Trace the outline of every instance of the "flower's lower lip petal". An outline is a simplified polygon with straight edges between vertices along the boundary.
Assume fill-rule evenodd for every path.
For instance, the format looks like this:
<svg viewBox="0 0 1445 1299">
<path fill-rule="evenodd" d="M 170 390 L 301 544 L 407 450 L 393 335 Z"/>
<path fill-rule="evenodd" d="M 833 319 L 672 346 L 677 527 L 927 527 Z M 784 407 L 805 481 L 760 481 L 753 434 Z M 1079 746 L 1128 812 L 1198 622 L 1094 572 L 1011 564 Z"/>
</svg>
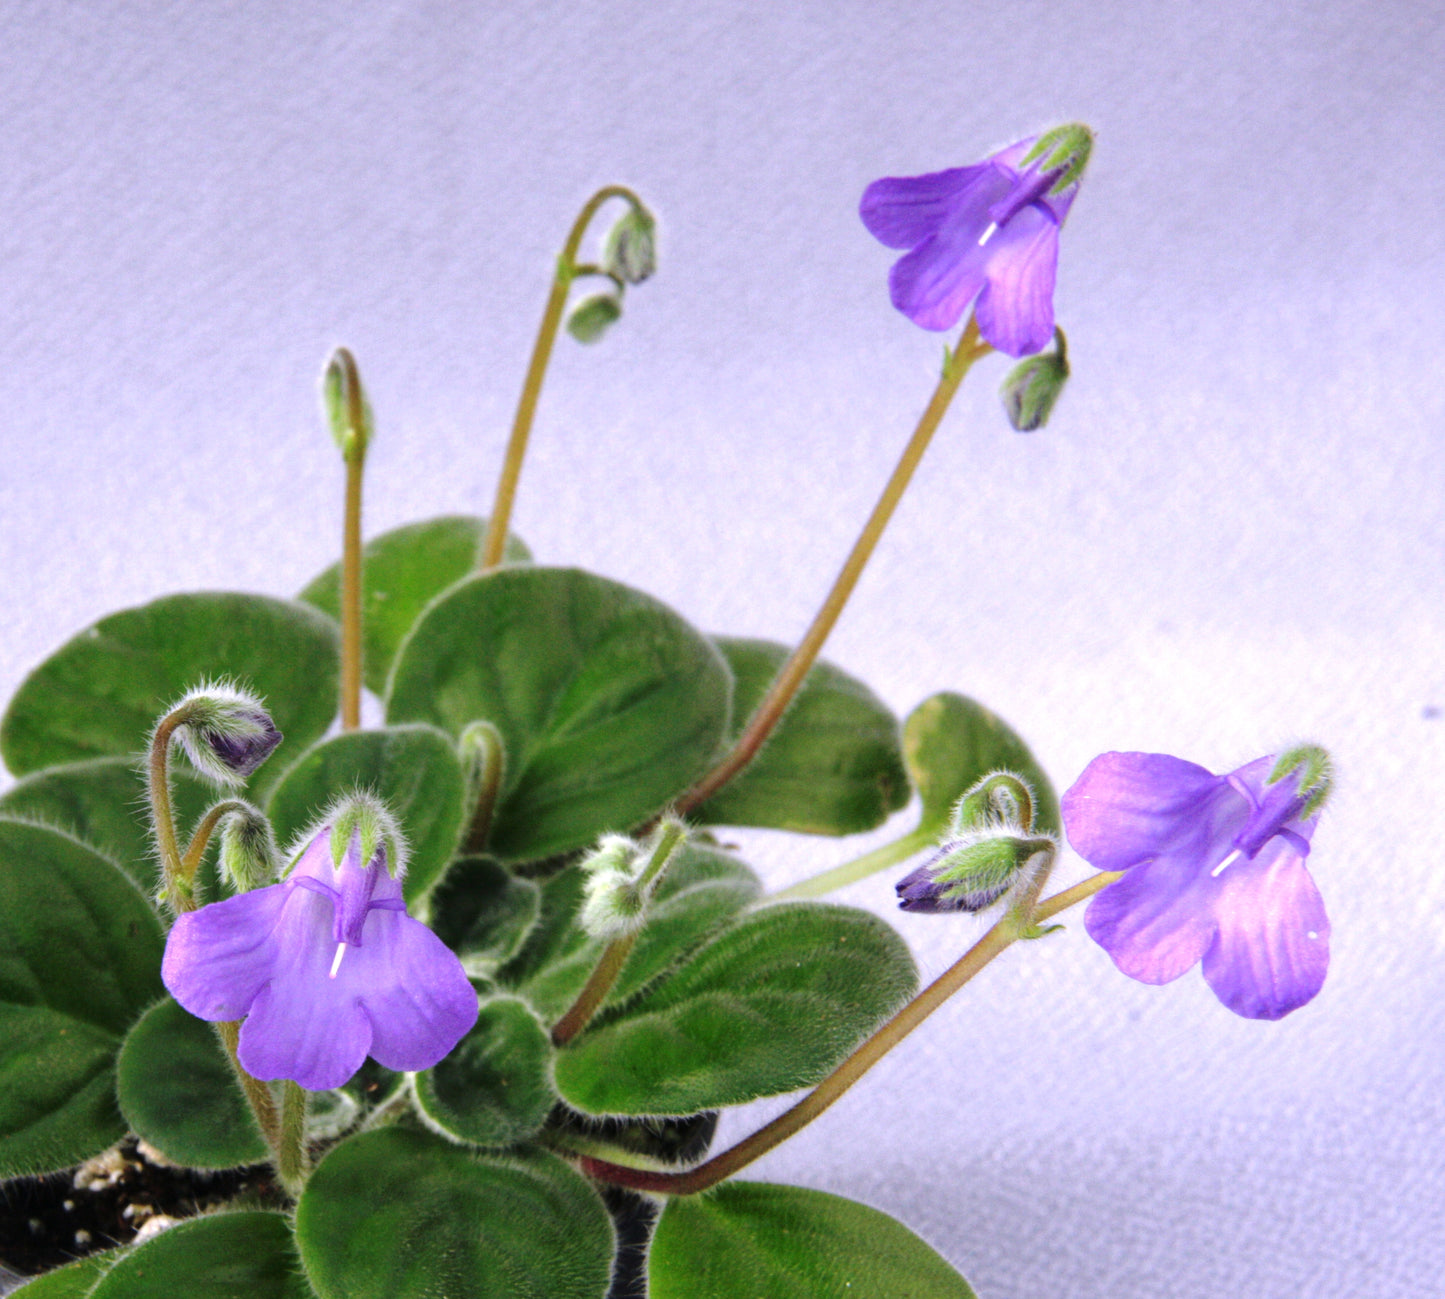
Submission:
<svg viewBox="0 0 1445 1299">
<path fill-rule="evenodd" d="M 1066 834 L 1074 850 L 1098 870 L 1125 870 L 1146 859 L 1175 851 L 1182 836 L 1195 832 L 1208 818 L 1203 815 L 1213 799 L 1238 801 L 1241 825 L 1247 813 L 1247 801 L 1228 787 L 1227 782 L 1201 766 L 1169 755 L 1132 752 L 1109 752 L 1096 757 L 1061 799 Z"/>
<path fill-rule="evenodd" d="M 1056 275 L 1059 227 L 1055 221 L 1035 206 L 1018 212 L 990 241 L 986 285 L 978 302 L 977 313 L 981 336 L 995 348 L 1014 357 L 1035 353 L 1047 346 L 1054 329 L 1053 293 Z"/>
<path fill-rule="evenodd" d="M 1107 887 L 1092 900 L 1085 914 L 1085 929 L 1109 954 L 1121 972 L 1143 983 L 1164 984 L 1181 976 L 1201 959 L 1214 936 L 1215 926 L 1208 904 L 1198 895 L 1210 889 L 1207 873 L 1202 877 L 1189 858 L 1164 858 L 1133 867 L 1119 880 Z"/>
<path fill-rule="evenodd" d="M 277 930 L 289 888 L 281 884 L 248 892 L 179 916 L 168 937 L 162 967 L 162 980 L 180 1005 L 197 1017 L 212 1021 L 236 1020 L 244 1016 L 257 994 L 272 976 L 277 955 Z"/>
<path fill-rule="evenodd" d="M 937 232 L 941 225 L 960 204 L 968 202 L 968 191 L 992 175 L 993 168 L 987 163 L 911 177 L 887 177 L 874 182 L 865 189 L 860 204 L 860 217 L 871 234 L 888 248 L 911 249 Z"/>
<path fill-rule="evenodd" d="M 355 998 L 321 982 L 303 989 L 271 983 L 256 998 L 241 1030 L 238 1048 L 239 1061 L 252 1076 L 262 1080 L 291 1079 L 307 1090 L 319 1091 L 341 1086 L 359 1070 L 371 1046 L 371 1025 Z"/>
<path fill-rule="evenodd" d="M 1244 1017 L 1275 1020 L 1309 1002 L 1321 989 L 1328 969 L 1330 928 L 1322 898 L 1298 851 L 1287 841 L 1279 838 L 1266 845 L 1254 860 L 1231 877 L 1228 870 L 1219 878 L 1222 887 L 1213 907 L 1219 932 L 1203 958 L 1203 975 L 1224 1006 Z"/>
<path fill-rule="evenodd" d="M 944 241 L 933 237 L 894 263 L 889 279 L 891 299 L 894 307 L 922 328 L 945 331 L 953 327 L 984 284 L 982 256 L 966 254 L 962 257 Z"/>
<path fill-rule="evenodd" d="M 372 1026 L 371 1055 L 383 1066 L 400 1071 L 414 1071 L 431 1067 L 444 1057 L 471 1028 L 478 1017 L 478 999 L 456 955 L 424 925 L 398 912 L 374 911 L 368 916 L 364 947 L 358 951 L 358 967 L 364 967 L 366 985 L 361 1001 Z"/>
</svg>

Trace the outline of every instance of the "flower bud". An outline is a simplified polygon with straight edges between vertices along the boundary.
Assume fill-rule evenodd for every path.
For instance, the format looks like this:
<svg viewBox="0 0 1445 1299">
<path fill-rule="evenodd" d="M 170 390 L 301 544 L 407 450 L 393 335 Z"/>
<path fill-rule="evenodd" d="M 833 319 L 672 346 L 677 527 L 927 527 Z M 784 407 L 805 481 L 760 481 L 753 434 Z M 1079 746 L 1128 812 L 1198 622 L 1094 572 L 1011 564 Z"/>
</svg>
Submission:
<svg viewBox="0 0 1445 1299">
<path fill-rule="evenodd" d="M 365 458 L 373 429 L 372 411 L 361 383 L 354 358 L 347 348 L 341 347 L 334 352 L 323 375 L 322 398 L 328 423 L 337 445 L 347 463 Z"/>
<path fill-rule="evenodd" d="M 1025 835 L 1032 831 L 1034 812 L 1034 793 L 1027 780 L 1013 772 L 998 771 L 984 776 L 969 789 L 954 807 L 951 825 L 952 837 L 962 837 L 975 830 L 1005 830 Z"/>
<path fill-rule="evenodd" d="M 581 869 L 591 874 L 599 874 L 608 871 L 620 872 L 631 875 L 636 873 L 638 857 L 643 850 L 637 842 L 626 836 L 611 834 L 601 837 L 597 847 L 580 862 Z"/>
<path fill-rule="evenodd" d="M 329 843 L 333 867 L 339 868 L 356 840 L 358 864 L 363 870 L 370 865 L 378 852 L 382 852 L 385 869 L 392 878 L 399 878 L 405 873 L 408 851 L 405 839 L 396 820 L 382 800 L 370 791 L 359 790 L 336 801 L 321 819 L 321 825 L 330 827 Z M 314 828 L 305 835 L 308 843 L 316 832 Z"/>
<path fill-rule="evenodd" d="M 271 755 L 283 738 L 259 699 L 249 692 L 220 683 L 208 683 L 188 693 L 166 716 L 173 724 L 173 733 L 198 773 L 222 785 L 240 785 Z"/>
<path fill-rule="evenodd" d="M 605 245 L 602 264 L 604 272 L 628 284 L 639 284 L 654 274 L 657 268 L 656 251 L 656 223 L 651 213 L 644 208 L 630 206 L 627 212 L 616 223 L 609 234 Z"/>
<path fill-rule="evenodd" d="M 218 863 L 220 874 L 238 892 L 246 892 L 273 883 L 279 874 L 281 857 L 270 822 L 259 809 L 244 803 L 224 818 L 220 828 L 220 845 Z"/>
<path fill-rule="evenodd" d="M 640 930 L 646 921 L 648 889 L 637 876 L 623 870 L 605 868 L 594 871 L 587 879 L 583 905 L 579 917 L 579 924 L 589 936 L 609 942 Z"/>
<path fill-rule="evenodd" d="M 1066 355 L 1066 341 L 1062 330 L 1055 327 L 1055 351 L 1039 353 L 1025 359 L 1008 374 L 1000 390 L 1003 406 L 1012 427 L 1018 432 L 1033 432 L 1046 424 L 1054 406 L 1062 392 L 1070 373 Z"/>
<path fill-rule="evenodd" d="M 579 342 L 588 343 L 598 341 L 610 326 L 620 319 L 622 313 L 621 298 L 614 294 L 599 294 L 584 299 L 572 312 L 567 321 L 568 332 Z"/>
<path fill-rule="evenodd" d="M 934 856 L 895 885 L 903 911 L 932 913 L 962 911 L 973 913 L 980 912 L 1031 880 L 1037 867 L 1057 850 L 1054 840 L 1046 836 L 1021 836 L 1000 834 L 946 840 Z"/>
</svg>

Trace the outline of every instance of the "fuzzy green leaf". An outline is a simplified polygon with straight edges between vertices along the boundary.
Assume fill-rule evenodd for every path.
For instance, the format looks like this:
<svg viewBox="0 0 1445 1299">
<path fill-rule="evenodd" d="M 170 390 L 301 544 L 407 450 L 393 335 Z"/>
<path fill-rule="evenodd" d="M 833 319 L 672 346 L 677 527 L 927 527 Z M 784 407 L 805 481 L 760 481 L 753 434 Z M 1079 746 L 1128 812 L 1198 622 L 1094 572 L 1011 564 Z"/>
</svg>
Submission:
<svg viewBox="0 0 1445 1299">
<path fill-rule="evenodd" d="M 906 945 L 886 923 L 865 912 L 831 905 L 787 904 L 764 908 L 724 931 L 677 969 L 559 1052 L 555 1079 L 564 1100 L 591 1114 L 684 1114 L 736 1104 L 816 1084 L 914 991 L 918 978 Z"/>
<path fill-rule="evenodd" d="M 437 1136 L 393 1127 L 355 1137 L 334 1148 L 313 1173 L 297 1207 L 296 1233 L 307 1276 L 321 1299 L 497 1299 L 501 1296 L 535 1296 L 539 1299 L 601 1299 L 607 1290 L 615 1245 L 612 1225 L 598 1195 L 584 1179 L 556 1157 L 541 1152 L 493 1158 L 445 1143 Z"/>
<path fill-rule="evenodd" d="M 697 810 L 698 819 L 708 823 L 766 827 L 814 834 L 845 835 L 873 829 L 908 801 L 910 789 L 901 754 L 898 719 L 863 682 L 822 661 L 811 668 L 798 694 L 760 753 L 743 772 Z M 732 726 L 734 740 L 752 715 L 789 651 L 775 642 L 714 637 L 735 675 Z"/>
<path fill-rule="evenodd" d="M 283 752 L 297 754 L 325 732 L 337 710 L 339 671 L 338 628 L 310 606 L 257 595 L 212 592 L 173 595 L 107 616 L 69 641 L 27 676 L 0 723 L 0 753 L 16 775 L 95 757 L 132 754 L 144 749 L 155 722 L 187 691 L 207 680 L 231 679 L 259 694 L 289 746 Z M 253 786 L 266 787 L 280 770 L 275 756 L 252 779 Z"/>
<path fill-rule="evenodd" d="M 195 1299 L 315 1299 L 297 1268 L 295 1249 L 288 1221 L 283 1215 L 268 1212 L 236 1211 L 199 1217 L 181 1223 L 137 1247 L 125 1252 L 91 1293 L 91 1299 L 157 1299 L 160 1295 Z"/>
<path fill-rule="evenodd" d="M 133 883 L 119 868 L 78 841 L 48 828 L 0 819 L 0 1178 L 63 1169 L 104 1150 L 123 1135 L 126 1128 L 116 1104 L 113 1068 L 116 1051 L 135 1018 L 164 992 L 158 977 L 163 941 L 157 917 Z"/>
<path fill-rule="evenodd" d="M 486 720 L 497 728 L 506 750 L 505 777 L 487 849 L 503 860 L 533 860 L 585 846 L 603 832 L 627 829 L 657 812 L 708 767 L 726 730 L 732 678 L 719 652 L 675 613 L 642 592 L 578 570 L 519 566 L 459 583 L 430 605 L 402 647 L 389 683 L 388 721 L 433 723 L 457 738 L 471 721 Z"/>
<path fill-rule="evenodd" d="M 842 1197 L 798 1187 L 752 1182 L 727 1182 L 705 1196 L 676 1197 L 668 1201 L 659 1220 L 649 1254 L 649 1299 L 735 1299 L 739 1296 L 764 1296 L 768 1299 L 820 1299 L 835 1296 L 868 1299 L 975 1299 L 975 1292 L 952 1266 L 908 1228 L 884 1213 Z"/>
<path fill-rule="evenodd" d="M 471 857 L 454 863 L 430 898 L 427 921 L 436 933 L 457 954 L 470 976 L 491 979 L 501 965 L 517 954 L 539 918 L 540 890 L 536 882 L 517 878 L 491 858 Z"/>
</svg>

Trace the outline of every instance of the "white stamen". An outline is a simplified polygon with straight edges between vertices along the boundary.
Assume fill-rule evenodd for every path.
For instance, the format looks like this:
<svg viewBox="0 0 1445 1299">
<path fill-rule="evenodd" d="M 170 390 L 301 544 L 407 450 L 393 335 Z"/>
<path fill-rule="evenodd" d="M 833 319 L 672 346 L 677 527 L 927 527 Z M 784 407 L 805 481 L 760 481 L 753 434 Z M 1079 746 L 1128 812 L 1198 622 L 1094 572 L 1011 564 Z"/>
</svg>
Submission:
<svg viewBox="0 0 1445 1299">
<path fill-rule="evenodd" d="M 1315 931 L 1307 931 L 1307 938 L 1311 940 L 1316 940 L 1318 937 L 1318 933 Z"/>
<path fill-rule="evenodd" d="M 335 979 L 347 945 L 344 941 L 338 943 L 328 978 Z"/>
<path fill-rule="evenodd" d="M 999 228 L 997 222 L 990 222 L 978 241 L 978 246 L 984 246 L 988 241 Z"/>
<path fill-rule="evenodd" d="M 1211 875 L 1216 878 L 1231 864 L 1243 855 L 1243 850 L 1237 848 L 1232 852 L 1212 870 Z"/>
</svg>

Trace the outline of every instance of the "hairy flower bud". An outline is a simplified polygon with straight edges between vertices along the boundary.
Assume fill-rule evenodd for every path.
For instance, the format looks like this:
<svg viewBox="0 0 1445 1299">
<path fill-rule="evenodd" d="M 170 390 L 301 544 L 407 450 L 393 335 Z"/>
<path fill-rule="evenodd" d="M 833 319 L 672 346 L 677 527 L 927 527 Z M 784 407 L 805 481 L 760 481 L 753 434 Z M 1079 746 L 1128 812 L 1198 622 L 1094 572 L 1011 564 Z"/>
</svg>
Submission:
<svg viewBox="0 0 1445 1299">
<path fill-rule="evenodd" d="M 590 343 L 598 341 L 610 326 L 620 319 L 622 313 L 621 298 L 614 294 L 598 294 L 584 299 L 570 314 L 566 326 L 569 333 L 579 342 Z"/>
<path fill-rule="evenodd" d="M 173 728 L 173 733 L 197 771 L 220 785 L 240 785 L 267 759 L 283 738 L 257 696 L 223 683 L 207 683 L 188 693 L 166 716 Z"/>
<path fill-rule="evenodd" d="M 605 245 L 602 265 L 605 272 L 629 284 L 639 284 L 654 274 L 657 268 L 656 249 L 656 221 L 645 208 L 631 207 L 615 224 L 609 234 Z"/>
<path fill-rule="evenodd" d="M 945 840 L 933 857 L 896 884 L 902 910 L 916 912 L 983 911 L 1035 877 L 1033 872 L 1056 851 L 1055 841 L 1047 836 L 996 834 Z"/>
<path fill-rule="evenodd" d="M 1033 432 L 1046 424 L 1069 376 L 1065 337 L 1062 330 L 1055 327 L 1055 351 L 1039 353 L 1024 360 L 1009 373 L 1000 389 L 1001 400 L 1011 425 L 1017 432 Z"/>
<path fill-rule="evenodd" d="M 220 844 L 218 864 L 221 875 L 238 892 L 245 892 L 273 883 L 279 873 L 281 857 L 270 822 L 260 810 L 249 804 L 244 804 L 224 817 L 220 829 Z"/>
</svg>

